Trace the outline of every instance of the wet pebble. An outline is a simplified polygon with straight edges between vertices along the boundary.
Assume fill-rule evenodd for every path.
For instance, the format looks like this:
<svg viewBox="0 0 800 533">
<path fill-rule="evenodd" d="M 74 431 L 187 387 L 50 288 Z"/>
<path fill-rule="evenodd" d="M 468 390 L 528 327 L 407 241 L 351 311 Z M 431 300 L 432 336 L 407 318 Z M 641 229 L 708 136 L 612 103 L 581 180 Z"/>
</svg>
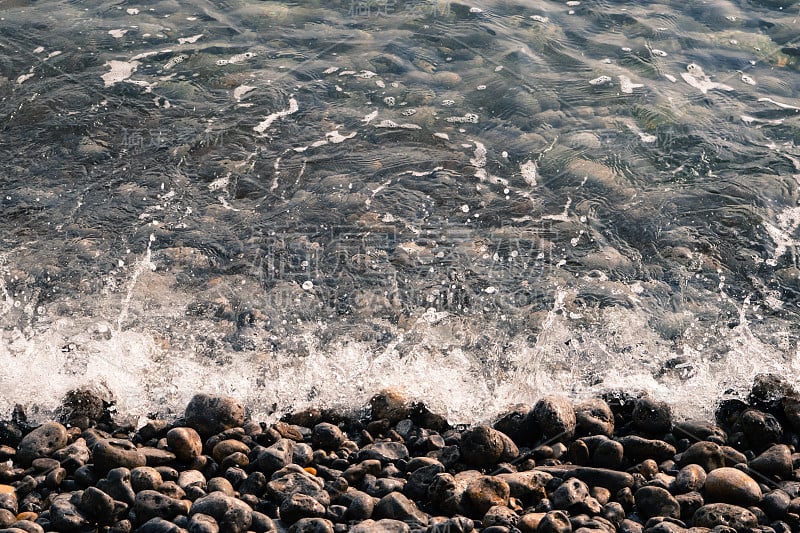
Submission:
<svg viewBox="0 0 800 533">
<path fill-rule="evenodd" d="M 747 507 L 756 504 L 761 500 L 762 492 L 757 482 L 750 476 L 738 469 L 729 467 L 722 467 L 709 472 L 706 478 L 703 491 L 708 501 L 733 503 Z"/>
<path fill-rule="evenodd" d="M 33 460 L 39 457 L 45 457 L 66 446 L 68 442 L 68 436 L 66 428 L 61 424 L 57 422 L 46 422 L 35 429 L 23 437 L 17 449 L 15 458 L 17 462 L 24 466 L 29 466 Z"/>
<path fill-rule="evenodd" d="M 637 400 L 632 415 L 633 423 L 644 432 L 652 434 L 663 434 L 669 431 L 672 426 L 672 417 L 670 405 L 665 402 L 655 400 L 646 396 Z"/>
<path fill-rule="evenodd" d="M 637 511 L 641 517 L 646 519 L 656 516 L 660 516 L 676 518 L 680 518 L 680 505 L 674 497 L 666 490 L 662 488 L 653 486 L 645 486 L 635 492 L 635 502 Z"/>
<path fill-rule="evenodd" d="M 146 457 L 129 441 L 121 439 L 102 439 L 91 448 L 95 470 L 100 474 L 104 474 L 113 469 L 123 467 L 129 469 L 147 465 Z"/>
<path fill-rule="evenodd" d="M 240 426 L 244 423 L 245 413 L 243 405 L 234 398 L 226 396 L 215 396 L 204 394 L 195 394 L 185 409 L 184 418 L 186 425 L 194 429 L 202 436 L 210 436 L 236 426 Z"/>
<path fill-rule="evenodd" d="M 484 425 L 478 425 L 462 433 L 459 449 L 463 460 L 468 464 L 480 468 L 502 461 L 514 459 L 519 453 L 517 447 L 510 438 L 492 427 Z"/>
<path fill-rule="evenodd" d="M 696 511 L 693 517 L 694 526 L 698 527 L 715 528 L 719 526 L 728 526 L 738 532 L 748 531 L 752 528 L 756 527 L 758 523 L 757 517 L 746 508 L 726 503 L 712 503 L 703 506 Z"/>
<path fill-rule="evenodd" d="M 567 398 L 558 396 L 549 396 L 539 400 L 534 406 L 529 415 L 534 425 L 537 429 L 542 439 L 556 439 L 566 441 L 574 436 L 576 427 L 576 417 L 574 409 L 571 402 Z"/>
<path fill-rule="evenodd" d="M 203 445 L 202 440 L 199 434 L 194 429 L 187 427 L 177 427 L 170 430 L 166 436 L 168 448 L 175 453 L 178 460 L 187 463 L 202 455 Z"/>
</svg>

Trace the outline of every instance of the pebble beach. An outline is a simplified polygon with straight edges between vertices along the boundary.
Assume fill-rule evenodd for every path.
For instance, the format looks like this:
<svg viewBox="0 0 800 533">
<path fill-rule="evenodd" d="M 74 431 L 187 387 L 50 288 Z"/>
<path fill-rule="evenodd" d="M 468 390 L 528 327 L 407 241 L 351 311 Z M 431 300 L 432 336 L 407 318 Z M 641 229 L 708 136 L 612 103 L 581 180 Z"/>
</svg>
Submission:
<svg viewBox="0 0 800 533">
<path fill-rule="evenodd" d="M 268 424 L 251 419 L 245 406 L 233 397 L 197 393 L 177 420 L 152 419 L 139 428 L 115 421 L 113 407 L 87 389 L 69 392 L 55 420 L 30 426 L 21 407 L 0 428 L 0 527 L 2 533 L 82 532 L 135 533 L 397 532 L 648 533 L 786 533 L 800 529 L 800 453 L 796 452 L 800 427 L 800 395 L 777 375 L 758 375 L 746 400 L 725 399 L 716 408 L 716 420 L 698 421 L 675 419 L 669 405 L 645 395 L 613 392 L 578 403 L 561 396 L 543 396 L 533 405 L 517 405 L 488 424 L 451 426 L 446 419 L 396 390 L 382 390 L 357 412 L 305 409 Z"/>
</svg>

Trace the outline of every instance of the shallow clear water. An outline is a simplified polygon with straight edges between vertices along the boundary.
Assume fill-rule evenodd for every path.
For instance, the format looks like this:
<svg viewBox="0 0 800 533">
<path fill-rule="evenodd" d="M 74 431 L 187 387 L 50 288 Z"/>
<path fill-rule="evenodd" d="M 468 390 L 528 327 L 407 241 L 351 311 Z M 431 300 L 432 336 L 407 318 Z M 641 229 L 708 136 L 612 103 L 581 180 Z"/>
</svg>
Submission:
<svg viewBox="0 0 800 533">
<path fill-rule="evenodd" d="M 614 388 L 642 390 L 672 402 L 680 416 L 708 416 L 718 398 L 746 390 L 756 372 L 777 372 L 798 384 L 800 189 L 800 3 L 791 1 L 695 2 L 408 1 L 274 2 L 252 1 L 69 2 L 0 2 L 0 185 L 0 413 L 19 403 L 43 417 L 70 388 L 87 385 L 116 398 L 118 409 L 134 416 L 175 413 L 199 389 L 236 395 L 262 417 L 312 405 L 361 405 L 381 387 L 396 386 L 459 422 L 480 420 L 546 393 L 565 393 L 577 398 Z"/>
</svg>

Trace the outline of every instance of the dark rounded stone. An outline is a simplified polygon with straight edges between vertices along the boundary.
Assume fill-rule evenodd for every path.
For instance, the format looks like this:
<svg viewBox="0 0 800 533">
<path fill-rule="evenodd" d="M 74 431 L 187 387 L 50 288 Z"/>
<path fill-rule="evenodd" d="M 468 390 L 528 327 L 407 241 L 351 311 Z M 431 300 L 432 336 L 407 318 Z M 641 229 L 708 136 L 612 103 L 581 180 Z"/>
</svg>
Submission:
<svg viewBox="0 0 800 533">
<path fill-rule="evenodd" d="M 525 501 L 529 500 L 536 501 L 546 497 L 545 486 L 552 480 L 552 475 L 546 472 L 534 470 L 528 471 L 497 474 L 497 476 L 509 485 L 510 496 Z"/>
<path fill-rule="evenodd" d="M 334 528 L 333 523 L 328 520 L 323 518 L 314 517 L 312 518 L 303 518 L 294 523 L 289 529 L 289 533 L 334 533 Z"/>
<path fill-rule="evenodd" d="M 200 513 L 196 513 L 190 517 L 187 527 L 188 533 L 219 533 L 220 530 L 219 525 L 216 520 L 212 516 Z"/>
<path fill-rule="evenodd" d="M 730 504 L 724 503 L 712 503 L 703 506 L 696 511 L 693 518 L 693 524 L 697 527 L 701 527 L 714 528 L 718 526 L 727 526 L 732 528 L 739 532 L 743 532 L 756 527 L 758 523 L 757 517 L 752 512 L 745 508 Z"/>
<path fill-rule="evenodd" d="M 757 457 L 752 460 L 748 463 L 748 467 L 764 475 L 778 477 L 782 479 L 791 479 L 793 468 L 791 452 L 788 446 L 784 444 L 779 444 L 770 447 Z"/>
<path fill-rule="evenodd" d="M 338 502 L 346 507 L 344 518 L 350 521 L 362 521 L 371 518 L 374 510 L 375 502 L 373 497 L 361 491 L 348 487 L 347 491 L 338 498 Z"/>
<path fill-rule="evenodd" d="M 701 493 L 694 491 L 681 494 L 675 496 L 676 501 L 679 503 L 681 511 L 681 520 L 690 521 L 697 509 L 703 506 L 705 503 L 704 499 Z"/>
<path fill-rule="evenodd" d="M 537 529 L 537 533 L 572 533 L 572 527 L 567 514 L 560 510 L 548 511 L 540 521 Z"/>
<path fill-rule="evenodd" d="M 66 428 L 61 424 L 57 422 L 46 422 L 23 437 L 17 448 L 16 457 L 16 462 L 25 467 L 29 466 L 32 462 L 36 458 L 49 456 L 58 450 L 65 447 L 68 441 L 68 436 Z"/>
<path fill-rule="evenodd" d="M 296 522 L 302 518 L 321 517 L 325 517 L 325 507 L 312 497 L 298 493 L 294 493 L 283 501 L 280 506 L 280 516 L 282 520 L 289 524 Z"/>
<path fill-rule="evenodd" d="M 5 493 L 0 493 L 0 509 L 4 509 L 9 511 L 15 515 L 19 512 L 18 503 L 17 497 L 13 494 L 3 492 Z"/>
<path fill-rule="evenodd" d="M 526 417 L 532 408 L 529 404 L 518 404 L 509 411 L 504 414 L 493 424 L 493 428 L 505 434 L 518 443 L 531 443 L 534 439 L 532 434 L 534 429 L 531 425 L 531 421 Z"/>
<path fill-rule="evenodd" d="M 414 500 L 420 500 L 427 497 L 428 489 L 436 475 L 445 471 L 444 465 L 437 461 L 435 463 L 415 469 L 408 477 L 408 481 L 402 491 L 410 498 Z"/>
<path fill-rule="evenodd" d="M 595 449 L 591 457 L 591 462 L 593 466 L 600 468 L 616 469 L 621 467 L 624 454 L 624 446 L 619 442 L 610 439 L 599 443 Z"/>
<path fill-rule="evenodd" d="M 755 376 L 753 385 L 747 399 L 749 404 L 760 409 L 770 410 L 779 408 L 782 399 L 787 396 L 793 397 L 797 397 L 797 391 L 795 391 L 791 384 L 778 375 L 774 374 L 759 374 Z"/>
<path fill-rule="evenodd" d="M 258 453 L 256 459 L 256 463 L 259 469 L 266 474 L 269 475 L 279 470 L 292 463 L 295 443 L 290 439 L 282 438 L 267 448 L 257 449 Z"/>
<path fill-rule="evenodd" d="M 131 486 L 135 492 L 139 492 L 143 490 L 157 490 L 163 482 L 162 477 L 158 470 L 152 467 L 144 466 L 146 467 L 138 467 L 131 470 L 130 478 Z"/>
<path fill-rule="evenodd" d="M 87 527 L 90 523 L 86 516 L 70 501 L 70 495 L 64 494 L 55 498 L 51 504 L 49 509 L 50 513 L 50 527 L 56 531 L 69 531 L 78 530 Z"/>
<path fill-rule="evenodd" d="M 219 433 L 227 429 L 241 426 L 245 419 L 245 411 L 243 405 L 234 398 L 226 396 L 214 396 L 206 394 L 197 394 L 190 401 L 185 410 L 184 419 L 186 425 L 196 430 L 201 436 L 206 437 Z"/>
<path fill-rule="evenodd" d="M 134 444 L 129 441 L 121 439 L 102 439 L 95 444 L 92 450 L 93 463 L 97 472 L 102 475 L 113 469 L 122 467 L 130 469 L 146 465 L 146 457 L 138 450 Z"/>
<path fill-rule="evenodd" d="M 217 492 L 221 492 L 226 495 L 231 497 L 235 496 L 235 490 L 233 486 L 229 480 L 223 477 L 215 477 L 208 481 L 206 489 L 207 493 Z"/>
<path fill-rule="evenodd" d="M 185 515 L 188 511 L 186 503 L 152 490 L 143 490 L 136 495 L 133 507 L 137 519 L 139 523 L 143 523 L 153 518 L 157 517 L 169 520 L 174 518 L 179 515 Z"/>
<path fill-rule="evenodd" d="M 796 432 L 800 433 L 800 397 L 784 397 L 781 403 L 784 414 L 791 428 Z"/>
<path fill-rule="evenodd" d="M 59 421 L 72 427 L 77 427 L 83 430 L 95 425 L 99 421 L 108 417 L 104 400 L 97 394 L 93 391 L 87 388 L 74 389 L 67 392 L 58 411 Z"/>
<path fill-rule="evenodd" d="M 672 433 L 677 438 L 686 438 L 694 442 L 709 440 L 721 445 L 725 443 L 727 438 L 726 432 L 718 426 L 710 422 L 697 420 L 687 420 L 674 423 Z"/>
<path fill-rule="evenodd" d="M 408 399 L 399 391 L 395 389 L 388 389 L 382 391 L 370 399 L 371 416 L 372 420 L 377 420 L 386 419 L 391 424 L 395 424 L 401 420 L 408 418 L 410 413 L 410 405 Z"/>
<path fill-rule="evenodd" d="M 239 453 L 246 455 L 250 452 L 250 448 L 242 441 L 234 439 L 225 439 L 216 444 L 213 448 L 212 452 L 212 456 L 217 462 L 222 463 L 223 460 L 232 454 Z"/>
<path fill-rule="evenodd" d="M 771 445 L 780 442 L 783 433 L 783 429 L 779 421 L 771 414 L 755 409 L 747 409 L 741 415 L 738 420 L 738 425 L 746 438 L 750 446 L 754 451 L 759 452 Z"/>
<path fill-rule="evenodd" d="M 632 415 L 632 420 L 635 426 L 645 432 L 652 434 L 663 434 L 671 430 L 672 424 L 672 415 L 670 406 L 665 402 L 655 400 L 647 396 L 637 399 Z"/>
<path fill-rule="evenodd" d="M 481 520 L 482 524 L 485 527 L 484 532 L 488 531 L 488 528 L 500 526 L 505 527 L 507 531 L 513 527 L 516 531 L 516 526 L 519 521 L 519 515 L 511 509 L 505 506 L 497 505 L 488 509 Z"/>
<path fill-rule="evenodd" d="M 574 409 L 569 399 L 559 396 L 548 396 L 538 400 L 529 414 L 530 419 L 540 434 L 542 439 L 547 440 L 554 439 L 562 441 L 566 441 L 570 439 L 574 436 L 576 427 L 576 417 Z"/>
<path fill-rule="evenodd" d="M 12 531 L 15 533 L 23 532 L 26 533 L 45 533 L 44 528 L 39 524 L 31 520 L 25 519 L 15 521 L 8 527 L 10 528 L 4 531 L 10 532 Z"/>
<path fill-rule="evenodd" d="M 761 500 L 762 492 L 757 482 L 746 473 L 736 468 L 724 467 L 712 471 L 707 475 L 703 491 L 707 501 L 730 503 L 745 506 L 756 505 Z"/>
<path fill-rule="evenodd" d="M 673 458 L 676 452 L 675 447 L 668 443 L 662 440 L 654 440 L 648 439 L 635 435 L 628 435 L 618 439 L 623 446 L 625 457 L 633 461 L 641 461 L 647 459 L 652 459 L 657 462 L 661 462 Z"/>
<path fill-rule="evenodd" d="M 611 436 L 615 426 L 614 415 L 607 403 L 603 400 L 599 398 L 594 398 L 579 403 L 574 408 L 576 420 L 576 436 L 602 435 Z"/>
<path fill-rule="evenodd" d="M 358 460 L 361 461 L 372 459 L 378 460 L 384 463 L 390 463 L 409 458 L 409 452 L 406 446 L 400 442 L 388 441 L 381 441 L 363 447 L 358 453 Z"/>
<path fill-rule="evenodd" d="M 576 478 L 569 478 L 562 483 L 552 494 L 550 498 L 554 509 L 568 510 L 574 506 L 583 502 L 589 497 L 589 489 L 586 483 Z"/>
<path fill-rule="evenodd" d="M 168 431 L 166 436 L 168 448 L 172 450 L 178 460 L 187 463 L 202 455 L 203 445 L 202 439 L 198 432 L 192 428 L 188 427 L 177 427 Z"/>
<path fill-rule="evenodd" d="M 97 488 L 105 492 L 115 499 L 124 502 L 129 505 L 134 504 L 135 494 L 131 484 L 131 472 L 127 468 L 121 467 L 109 471 L 105 478 L 97 481 Z"/>
<path fill-rule="evenodd" d="M 709 472 L 715 469 L 720 468 L 725 466 L 725 456 L 722 448 L 717 444 L 712 442 L 702 441 L 694 444 L 677 456 L 677 466 L 682 467 L 692 464 L 696 464 L 702 467 L 705 472 Z"/>
<path fill-rule="evenodd" d="M 172 522 L 163 518 L 155 517 L 150 519 L 135 530 L 135 533 L 185 533 L 185 530 L 179 527 L 179 526 Z"/>
<path fill-rule="evenodd" d="M 463 461 L 470 465 L 480 468 L 491 466 L 499 462 L 504 455 L 507 444 L 500 432 L 487 425 L 478 425 L 469 429 L 462 434 L 459 446 L 460 453 Z"/>
<path fill-rule="evenodd" d="M 249 529 L 252 521 L 252 508 L 237 498 L 230 497 L 220 492 L 213 492 L 194 501 L 188 513 L 191 517 L 198 513 L 211 516 L 218 522 L 221 531 L 228 533 L 243 533 Z"/>
<path fill-rule="evenodd" d="M 332 451 L 340 448 L 347 438 L 338 426 L 330 423 L 323 422 L 314 426 L 312 431 L 311 440 L 314 447 Z"/>
<path fill-rule="evenodd" d="M 469 483 L 466 488 L 466 494 L 470 502 L 481 516 L 494 506 L 507 506 L 509 501 L 510 491 L 509 485 L 501 478 L 497 476 L 480 476 Z"/>
<path fill-rule="evenodd" d="M 296 465 L 290 465 L 272 475 L 272 480 L 267 483 L 267 492 L 271 497 L 280 502 L 293 493 L 297 492 L 311 496 L 324 505 L 330 505 L 330 495 L 324 489 L 324 483 L 322 479 L 312 475 Z"/>
<path fill-rule="evenodd" d="M 373 516 L 378 519 L 385 518 L 393 519 L 402 521 L 408 524 L 413 528 L 423 528 L 427 526 L 428 520 L 428 516 L 417 508 L 416 504 L 401 493 L 393 492 L 382 497 L 373 510 Z"/>
<path fill-rule="evenodd" d="M 673 484 L 674 492 L 679 493 L 685 493 L 693 491 L 698 491 L 702 489 L 705 483 L 707 475 L 704 469 L 699 464 L 688 464 L 679 471 L 676 476 Z"/>
<path fill-rule="evenodd" d="M 112 497 L 95 487 L 90 487 L 82 492 L 80 503 L 80 509 L 88 516 L 94 518 L 99 524 L 112 524 L 115 520 L 114 512 L 115 508 L 115 503 Z"/>
<path fill-rule="evenodd" d="M 639 515 L 645 519 L 656 516 L 680 518 L 680 506 L 676 499 L 666 490 L 660 487 L 652 486 L 646 486 L 637 490 L 634 495 L 636 508 Z"/>
<path fill-rule="evenodd" d="M 789 495 L 784 491 L 780 489 L 775 489 L 764 495 L 761 504 L 762 509 L 766 512 L 769 517 L 775 520 L 779 520 L 784 518 L 789 507 L 791 499 Z"/>
</svg>

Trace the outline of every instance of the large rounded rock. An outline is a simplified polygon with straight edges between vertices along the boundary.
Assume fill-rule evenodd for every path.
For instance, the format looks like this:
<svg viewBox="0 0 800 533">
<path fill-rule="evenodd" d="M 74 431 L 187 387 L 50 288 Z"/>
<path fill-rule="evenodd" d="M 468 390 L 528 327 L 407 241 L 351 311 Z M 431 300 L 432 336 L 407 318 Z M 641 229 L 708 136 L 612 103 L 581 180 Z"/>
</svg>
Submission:
<svg viewBox="0 0 800 533">
<path fill-rule="evenodd" d="M 659 516 L 675 518 L 680 518 L 680 505 L 674 497 L 666 490 L 660 487 L 654 486 L 645 486 L 636 491 L 635 496 L 635 503 L 638 514 L 643 518 L 648 519 L 655 516 Z"/>
<path fill-rule="evenodd" d="M 572 533 L 572 527 L 567 514 L 559 510 L 547 512 L 538 523 L 537 533 Z"/>
<path fill-rule="evenodd" d="M 358 453 L 358 460 L 361 461 L 372 459 L 378 460 L 384 463 L 390 463 L 409 458 L 409 452 L 406 446 L 400 442 L 388 441 L 382 441 L 364 446 Z"/>
<path fill-rule="evenodd" d="M 16 455 L 16 461 L 26 467 L 30 465 L 34 459 L 41 457 L 45 457 L 66 446 L 68 441 L 68 435 L 66 429 L 62 424 L 55 422 L 48 422 L 38 427 L 23 437 L 18 447 Z"/>
<path fill-rule="evenodd" d="M 695 527 L 715 528 L 717 526 L 727 526 L 732 528 L 741 533 L 747 532 L 758 525 L 757 517 L 748 509 L 734 505 L 725 503 L 712 503 L 700 507 L 695 513 L 693 517 L 693 523 Z"/>
<path fill-rule="evenodd" d="M 402 494 L 397 492 L 392 492 L 383 497 L 374 508 L 373 515 L 376 518 L 386 518 L 398 520 L 405 522 L 413 528 L 423 528 L 427 526 L 428 518 L 426 514 L 419 510 L 414 502 L 410 500 Z"/>
<path fill-rule="evenodd" d="M 325 507 L 312 497 L 299 493 L 295 493 L 284 500 L 280 507 L 280 517 L 287 523 L 291 524 L 303 518 L 325 517 Z"/>
<path fill-rule="evenodd" d="M 334 533 L 334 527 L 332 522 L 328 519 L 316 517 L 310 518 L 303 518 L 294 523 L 288 530 L 289 533 Z"/>
<path fill-rule="evenodd" d="M 459 447 L 462 459 L 468 464 L 480 468 L 491 466 L 503 460 L 511 460 L 519 454 L 516 446 L 507 436 L 487 425 L 479 425 L 465 431 L 462 435 Z"/>
<path fill-rule="evenodd" d="M 784 444 L 779 444 L 770 447 L 760 455 L 748 463 L 748 467 L 764 475 L 778 477 L 782 479 L 790 479 L 793 469 L 791 452 L 788 446 Z"/>
<path fill-rule="evenodd" d="M 504 506 L 508 505 L 510 490 L 509 486 L 502 478 L 495 476 L 482 476 L 468 483 L 466 490 L 466 494 L 471 503 L 481 516 L 494 506 Z"/>
<path fill-rule="evenodd" d="M 771 410 L 779 407 L 782 399 L 787 396 L 796 396 L 797 392 L 790 383 L 780 376 L 775 374 L 759 374 L 754 377 L 754 382 L 747 400 L 749 404 L 760 409 Z"/>
<path fill-rule="evenodd" d="M 212 451 L 212 456 L 217 462 L 222 463 L 224 459 L 235 453 L 239 453 L 247 456 L 251 449 L 242 441 L 235 439 L 225 439 L 215 445 Z"/>
<path fill-rule="evenodd" d="M 645 432 L 653 434 L 663 434 L 669 431 L 672 426 L 672 417 L 670 405 L 665 402 L 658 401 L 646 396 L 637 400 L 632 415 L 632 420 L 635 426 Z"/>
<path fill-rule="evenodd" d="M 682 468 L 677 474 L 673 483 L 674 492 L 678 494 L 701 490 L 705 483 L 707 475 L 704 469 L 700 466 L 696 464 L 689 464 Z"/>
<path fill-rule="evenodd" d="M 589 489 L 586 483 L 576 478 L 569 478 L 560 485 L 553 493 L 551 497 L 553 508 L 557 509 L 568 510 L 577 504 L 584 502 L 589 496 Z"/>
<path fill-rule="evenodd" d="M 714 502 L 723 502 L 745 506 L 756 505 L 762 498 L 761 490 L 757 482 L 747 474 L 735 468 L 725 467 L 713 470 L 707 475 L 704 486 L 704 492 L 706 500 Z"/>
<path fill-rule="evenodd" d="M 127 440 L 119 439 L 100 439 L 92 449 L 93 460 L 96 472 L 102 475 L 115 468 L 123 468 L 132 469 L 138 467 L 145 466 L 147 461 L 145 455 L 140 452 L 133 443 Z"/>
<path fill-rule="evenodd" d="M 548 396 L 539 400 L 535 405 L 529 415 L 542 438 L 545 440 L 555 439 L 561 441 L 566 441 L 570 439 L 574 436 L 576 427 L 576 417 L 574 409 L 569 399 L 559 396 Z"/>
<path fill-rule="evenodd" d="M 89 521 L 85 515 L 71 502 L 68 494 L 63 494 L 56 497 L 51 504 L 49 509 L 50 513 L 50 526 L 53 531 L 70 531 L 82 529 L 89 525 Z"/>
<path fill-rule="evenodd" d="M 267 448 L 260 449 L 256 458 L 256 463 L 259 469 L 268 475 L 292 463 L 295 443 L 292 439 L 282 438 Z"/>
<path fill-rule="evenodd" d="M 252 520 L 252 509 L 244 502 L 236 498 L 230 497 L 220 492 L 213 492 L 194 501 L 189 511 L 189 515 L 203 514 L 213 517 L 219 525 L 221 533 L 242 533 L 246 531 L 250 528 Z"/>
<path fill-rule="evenodd" d="M 331 423 L 323 422 L 314 426 L 311 438 L 313 446 L 319 448 L 330 451 L 339 449 L 347 438 L 339 427 Z"/>
<path fill-rule="evenodd" d="M 171 520 L 177 516 L 186 514 L 188 510 L 188 505 L 183 501 L 175 499 L 155 491 L 149 490 L 140 491 L 136 496 L 133 508 L 139 523 L 143 523 L 155 517 Z"/>
<path fill-rule="evenodd" d="M 202 455 L 203 445 L 202 439 L 195 429 L 188 427 L 177 427 L 168 431 L 166 437 L 168 446 L 173 452 L 178 460 L 187 464 L 201 455 Z"/>
<path fill-rule="evenodd" d="M 739 418 L 738 424 L 751 447 L 754 451 L 759 452 L 776 443 L 780 442 L 783 433 L 783 429 L 776 417 L 771 414 L 755 409 L 746 409 Z"/>
<path fill-rule="evenodd" d="M 212 517 L 201 513 L 197 513 L 190 518 L 187 527 L 188 533 L 219 533 L 219 526 L 216 520 Z"/>
<path fill-rule="evenodd" d="M 705 472 L 709 472 L 715 469 L 725 466 L 725 456 L 723 450 L 718 444 L 712 442 L 702 441 L 692 445 L 677 457 L 677 463 L 680 468 L 692 464 L 696 464 L 702 467 Z"/>
<path fill-rule="evenodd" d="M 494 423 L 493 427 L 511 438 L 518 443 L 528 443 L 532 437 L 533 429 L 530 421 L 527 416 L 532 409 L 530 405 L 524 404 L 518 404 L 504 414 Z"/>
<path fill-rule="evenodd" d="M 410 405 L 408 399 L 399 391 L 395 389 L 385 389 L 370 399 L 371 415 L 373 420 L 387 419 L 390 424 L 394 424 L 408 417 L 410 413 Z"/>
<path fill-rule="evenodd" d="M 190 401 L 185 410 L 184 418 L 186 425 L 194 429 L 203 437 L 207 437 L 230 428 L 241 426 L 245 419 L 245 411 L 243 405 L 234 398 L 226 396 L 215 396 L 204 394 L 197 394 Z"/>
<path fill-rule="evenodd" d="M 614 415 L 607 403 L 599 397 L 581 402 L 574 408 L 576 420 L 576 435 L 580 436 L 601 435 L 612 436 L 615 424 L 614 419 Z"/>
<path fill-rule="evenodd" d="M 652 459 L 659 462 L 672 459 L 676 452 L 675 447 L 665 441 L 656 439 L 648 439 L 635 435 L 627 435 L 618 439 L 623 446 L 625 457 L 635 461 L 642 461 L 648 459 Z"/>
<path fill-rule="evenodd" d="M 80 509 L 90 517 L 94 519 L 100 524 L 111 524 L 114 520 L 115 503 L 112 497 L 100 490 L 94 487 L 90 487 L 82 492 L 80 503 Z"/>
</svg>

